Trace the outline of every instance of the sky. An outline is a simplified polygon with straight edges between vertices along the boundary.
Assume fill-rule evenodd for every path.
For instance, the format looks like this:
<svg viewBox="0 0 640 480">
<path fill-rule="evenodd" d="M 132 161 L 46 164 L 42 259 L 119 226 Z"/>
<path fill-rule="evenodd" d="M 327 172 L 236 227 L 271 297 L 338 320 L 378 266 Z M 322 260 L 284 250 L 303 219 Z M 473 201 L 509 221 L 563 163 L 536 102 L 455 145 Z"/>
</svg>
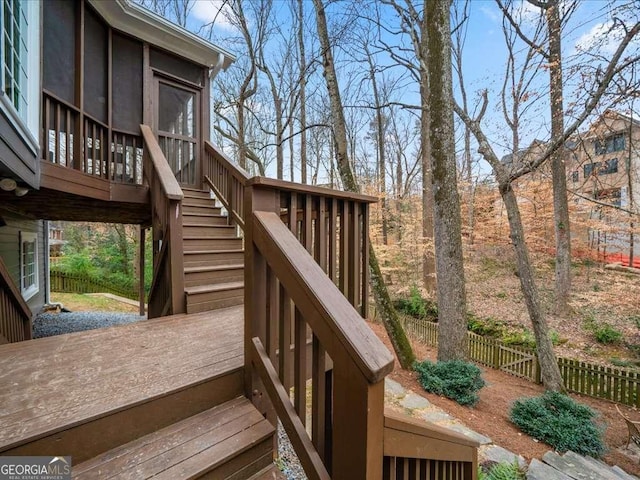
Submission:
<svg viewBox="0 0 640 480">
<path fill-rule="evenodd" d="M 505 125 L 498 102 L 507 57 L 502 30 L 502 15 L 494 0 L 471 0 L 463 62 L 465 85 L 472 106 L 477 104 L 479 92 L 488 88 L 490 104 L 483 126 L 492 140 L 499 157 L 509 152 L 509 140 L 505 135 Z M 605 59 L 612 56 L 619 39 L 621 30 L 609 32 L 612 24 L 610 2 L 599 0 L 581 0 L 563 32 L 563 58 L 567 65 L 565 69 L 565 109 L 581 92 L 577 78 L 571 75 L 570 66 L 578 53 L 598 45 L 599 51 Z M 535 139 L 546 140 L 549 136 L 549 108 L 544 95 L 548 87 L 548 72 L 544 70 L 538 74 L 537 79 L 532 85 L 532 100 L 538 95 L 542 98 L 531 104 L 521 141 L 523 147 Z M 234 28 L 223 15 L 217 14 L 224 4 L 223 0 L 196 0 L 191 13 L 190 28 L 197 30 L 199 25 L 215 20 L 217 37 L 234 34 Z M 539 15 L 537 9 L 525 1 L 518 4 L 524 30 L 530 29 Z M 415 85 L 403 93 L 403 101 L 417 103 L 417 89 Z M 274 11 L 287 16 L 288 0 L 274 0 Z M 313 29 L 313 4 L 308 0 L 305 5 L 310 21 L 309 30 Z M 348 8 L 349 0 L 334 4 L 332 8 Z M 640 2 L 636 0 L 637 8 L 636 16 L 640 15 Z M 623 3 L 619 1 L 613 4 L 614 9 Z M 233 52 L 233 46 L 221 45 Z M 481 170 L 486 171 L 487 167 L 483 166 Z M 638 48 L 637 40 L 634 48 Z"/>
</svg>

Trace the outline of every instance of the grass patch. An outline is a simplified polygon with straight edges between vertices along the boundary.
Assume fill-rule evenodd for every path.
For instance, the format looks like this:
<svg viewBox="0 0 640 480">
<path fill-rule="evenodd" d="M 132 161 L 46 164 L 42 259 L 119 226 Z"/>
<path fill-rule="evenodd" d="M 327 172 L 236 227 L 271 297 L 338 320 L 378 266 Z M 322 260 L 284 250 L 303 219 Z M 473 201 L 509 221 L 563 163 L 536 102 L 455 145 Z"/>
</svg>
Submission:
<svg viewBox="0 0 640 480">
<path fill-rule="evenodd" d="M 476 404 L 479 398 L 477 392 L 486 384 L 482 378 L 480 369 L 474 364 L 458 360 L 448 361 L 435 363 L 428 361 L 419 362 L 414 365 L 414 369 L 418 374 L 418 380 L 421 385 L 426 391 L 447 397 L 455 401 L 461 405 L 472 406 Z"/>
<path fill-rule="evenodd" d="M 510 412 L 510 420 L 525 433 L 548 444 L 561 453 L 570 450 L 583 455 L 588 455 L 596 458 L 601 456 L 606 449 L 602 439 L 602 430 L 593 422 L 597 414 L 587 406 L 578 403 L 568 396 L 555 392 L 546 392 L 543 396 L 516 400 Z"/>
<path fill-rule="evenodd" d="M 136 313 L 139 311 L 139 307 L 134 306 L 99 295 L 90 294 L 73 294 L 69 293 L 51 292 L 51 301 L 54 303 L 61 303 L 67 309 L 71 311 L 91 311 L 114 312 L 127 312 Z"/>
</svg>

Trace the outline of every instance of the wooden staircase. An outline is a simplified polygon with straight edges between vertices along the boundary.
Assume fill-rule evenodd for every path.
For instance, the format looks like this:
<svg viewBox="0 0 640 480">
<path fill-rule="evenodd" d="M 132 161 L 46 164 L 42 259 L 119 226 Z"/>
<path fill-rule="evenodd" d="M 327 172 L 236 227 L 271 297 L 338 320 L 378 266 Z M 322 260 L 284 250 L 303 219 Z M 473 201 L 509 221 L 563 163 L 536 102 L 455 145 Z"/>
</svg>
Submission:
<svg viewBox="0 0 640 480">
<path fill-rule="evenodd" d="M 242 304 L 244 292 L 244 261 L 243 238 L 238 235 L 238 227 L 228 224 L 228 217 L 221 214 L 221 208 L 216 206 L 208 191 L 183 189 L 184 197 L 182 204 L 184 264 L 186 304 L 187 313 L 194 313 L 218 309 Z"/>
</svg>

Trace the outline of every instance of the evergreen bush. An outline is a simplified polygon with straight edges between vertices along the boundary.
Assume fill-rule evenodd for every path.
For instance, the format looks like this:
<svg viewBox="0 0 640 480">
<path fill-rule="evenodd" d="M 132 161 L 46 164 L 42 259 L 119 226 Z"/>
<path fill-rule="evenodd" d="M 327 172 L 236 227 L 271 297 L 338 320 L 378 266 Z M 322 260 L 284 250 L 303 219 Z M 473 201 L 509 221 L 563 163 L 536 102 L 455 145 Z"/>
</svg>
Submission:
<svg viewBox="0 0 640 480">
<path fill-rule="evenodd" d="M 478 480 L 525 480 L 525 475 L 516 460 L 512 463 L 503 462 L 499 463 L 493 463 L 488 466 L 480 466 L 478 470 Z"/>
<path fill-rule="evenodd" d="M 563 452 L 570 450 L 580 454 L 595 457 L 601 456 L 606 449 L 602 439 L 602 431 L 594 422 L 596 414 L 592 409 L 575 401 L 568 396 L 557 392 L 546 392 L 542 396 L 516 400 L 510 412 L 510 420 L 525 433 L 552 446 L 556 451 Z"/>
<path fill-rule="evenodd" d="M 415 364 L 414 368 L 418 375 L 419 382 L 426 391 L 447 397 L 462 405 L 472 406 L 476 404 L 478 400 L 478 396 L 477 392 L 486 384 L 481 377 L 481 371 L 476 365 L 459 360 L 447 361 L 434 363 L 429 361 L 425 361 Z"/>
</svg>

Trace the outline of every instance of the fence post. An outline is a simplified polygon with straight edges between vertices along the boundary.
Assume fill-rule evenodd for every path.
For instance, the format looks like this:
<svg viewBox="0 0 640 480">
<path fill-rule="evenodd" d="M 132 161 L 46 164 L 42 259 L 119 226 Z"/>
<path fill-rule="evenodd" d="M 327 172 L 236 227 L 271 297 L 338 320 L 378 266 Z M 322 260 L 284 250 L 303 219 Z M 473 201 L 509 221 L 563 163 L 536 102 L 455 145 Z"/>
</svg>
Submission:
<svg viewBox="0 0 640 480">
<path fill-rule="evenodd" d="M 490 344 L 492 346 L 493 350 L 493 367 L 496 369 L 500 369 L 500 345 L 497 341 L 493 340 Z"/>
</svg>

